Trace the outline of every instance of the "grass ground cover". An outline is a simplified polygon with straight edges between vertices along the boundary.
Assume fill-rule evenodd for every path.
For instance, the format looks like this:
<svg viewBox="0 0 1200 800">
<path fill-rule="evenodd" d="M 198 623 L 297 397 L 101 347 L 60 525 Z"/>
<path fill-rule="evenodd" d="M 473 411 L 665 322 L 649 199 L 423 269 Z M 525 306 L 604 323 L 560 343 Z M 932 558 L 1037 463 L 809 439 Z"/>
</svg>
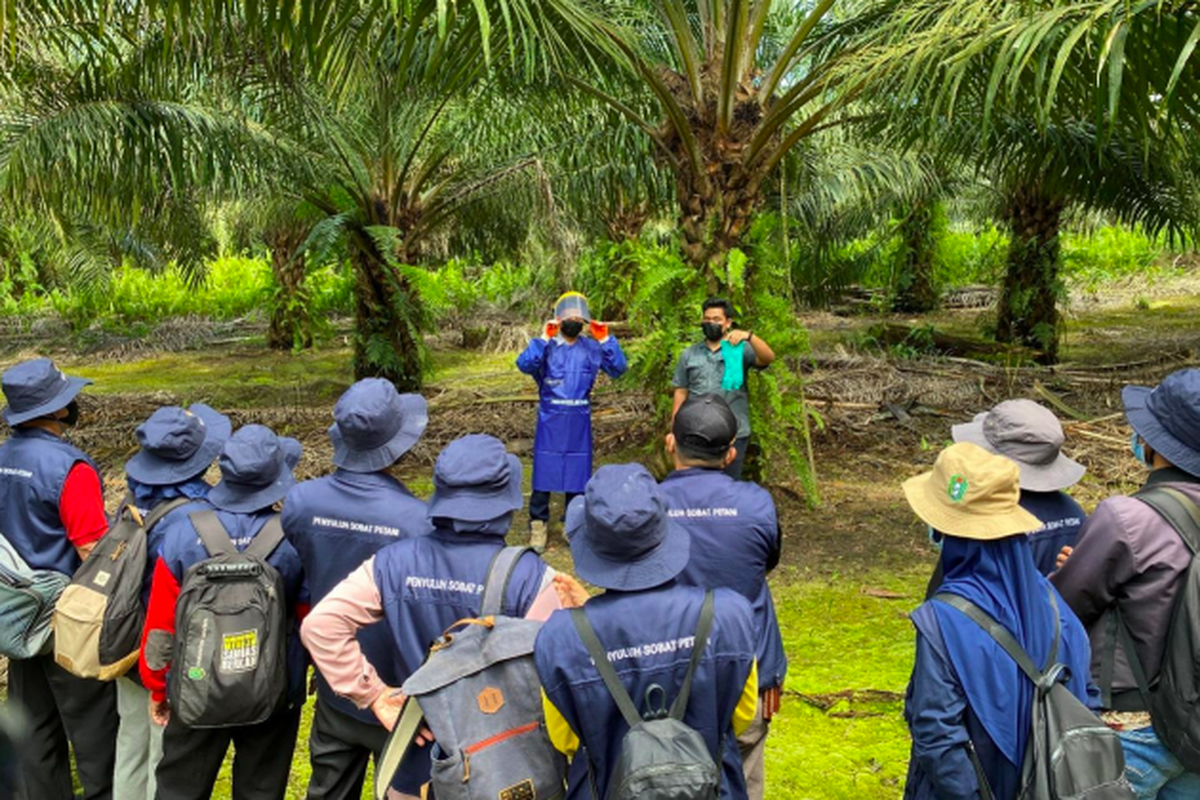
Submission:
<svg viewBox="0 0 1200 800">
<path fill-rule="evenodd" d="M 905 615 L 919 602 L 932 556 L 899 491 L 899 482 L 929 462 L 955 418 L 934 420 L 919 431 L 907 431 L 891 423 L 840 429 L 817 439 L 824 506 L 811 511 L 782 495 L 776 501 L 787 507 L 784 562 L 771 580 L 791 665 L 784 706 L 768 742 L 768 796 L 818 800 L 899 798 L 906 769 L 909 743 L 902 717 L 902 696 L 911 666 L 913 634 Z M 105 361 L 63 353 L 61 363 L 98 381 L 88 392 L 123 397 L 168 389 L 185 401 L 203 400 L 233 412 L 241 422 L 270 417 L 280 406 L 315 409 L 324 414 L 349 379 L 349 348 L 340 341 L 297 356 L 270 353 L 254 344 L 166 354 L 127 362 Z M 1089 307 L 1072 316 L 1066 358 L 1099 363 L 1124 363 L 1163 343 L 1195 351 L 1200 340 L 1195 323 L 1200 309 L 1190 284 L 1173 283 L 1145 301 L 1132 293 L 1123 305 Z M 531 384 L 512 367 L 513 354 L 436 350 L 434 375 L 427 393 L 433 403 L 470 403 L 475 396 L 516 396 L 532 393 Z M 822 315 L 803 319 L 819 329 L 815 348 L 822 353 L 855 344 L 859 321 Z M 305 711 L 287 796 L 303 798 L 309 774 L 307 744 L 311 705 Z M 1089 477 L 1079 491 L 1089 509 L 1104 494 L 1118 489 Z M 407 482 L 418 495 L 429 496 L 428 465 L 417 464 Z M 959 312 L 940 314 L 933 319 L 970 330 L 978 316 Z M 569 555 L 557 539 L 547 554 L 552 566 L 570 569 Z M 230 797 L 228 764 L 213 795 L 220 800 Z M 130 430 L 114 431 L 126 449 Z M 320 426 L 306 443 L 306 448 L 324 436 Z M 518 518 L 512 539 L 518 540 L 525 524 Z M 1123 437 L 1113 445 L 1124 454 Z"/>
</svg>

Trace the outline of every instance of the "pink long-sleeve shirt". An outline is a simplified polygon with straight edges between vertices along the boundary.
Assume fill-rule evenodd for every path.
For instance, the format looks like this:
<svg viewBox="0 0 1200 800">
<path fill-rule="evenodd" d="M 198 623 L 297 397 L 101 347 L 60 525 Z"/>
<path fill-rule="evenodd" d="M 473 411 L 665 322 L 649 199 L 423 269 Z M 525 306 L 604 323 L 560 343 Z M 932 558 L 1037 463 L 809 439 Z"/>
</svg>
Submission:
<svg viewBox="0 0 1200 800">
<path fill-rule="evenodd" d="M 379 677 L 375 669 L 365 656 L 356 638 L 358 630 L 382 619 L 384 614 L 381 595 L 374 577 L 374 557 L 365 562 L 321 600 L 308 615 L 301 628 L 301 638 L 317 667 L 333 691 L 349 699 L 360 708 L 369 708 L 389 687 Z M 553 584 L 554 570 L 547 567 L 537 598 L 526 615 L 526 619 L 543 621 L 562 606 Z"/>
</svg>

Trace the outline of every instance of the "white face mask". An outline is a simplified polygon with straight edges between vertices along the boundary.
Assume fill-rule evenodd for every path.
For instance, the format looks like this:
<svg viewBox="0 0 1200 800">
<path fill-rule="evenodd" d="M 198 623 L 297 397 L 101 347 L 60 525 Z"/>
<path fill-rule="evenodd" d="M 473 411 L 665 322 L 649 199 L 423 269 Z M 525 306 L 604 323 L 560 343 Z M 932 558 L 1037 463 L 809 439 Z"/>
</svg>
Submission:
<svg viewBox="0 0 1200 800">
<path fill-rule="evenodd" d="M 931 544 L 940 552 L 942 551 L 944 544 L 944 535 L 937 531 L 931 526 L 927 526 L 927 535 Z"/>
</svg>

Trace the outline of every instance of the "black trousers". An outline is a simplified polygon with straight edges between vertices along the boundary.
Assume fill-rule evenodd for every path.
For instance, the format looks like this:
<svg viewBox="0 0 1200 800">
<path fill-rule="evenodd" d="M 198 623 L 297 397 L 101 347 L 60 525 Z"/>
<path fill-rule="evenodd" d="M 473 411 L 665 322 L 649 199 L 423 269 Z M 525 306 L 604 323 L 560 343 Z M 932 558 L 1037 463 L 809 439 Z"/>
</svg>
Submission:
<svg viewBox="0 0 1200 800">
<path fill-rule="evenodd" d="M 531 492 L 529 507 L 530 520 L 548 522 L 550 517 L 551 492 L 535 490 Z M 563 514 L 565 520 L 566 509 L 574 498 L 578 496 L 578 493 L 565 493 L 564 498 Z"/>
<path fill-rule="evenodd" d="M 309 739 L 310 758 L 312 771 L 307 791 L 307 800 L 360 800 L 368 764 L 372 757 L 379 759 L 389 733 L 382 726 L 365 723 L 334 708 L 318 697 Z"/>
<path fill-rule="evenodd" d="M 189 728 L 172 717 L 164 732 L 163 755 L 156 772 L 156 800 L 210 800 L 214 785 L 231 742 L 235 751 L 232 770 L 232 800 L 284 800 L 299 726 L 302 706 L 277 713 L 260 724 L 214 729 Z"/>
<path fill-rule="evenodd" d="M 21 788 L 16 796 L 25 800 L 73 800 L 69 743 L 74 746 L 76 765 L 86 800 L 111 800 L 118 721 L 115 683 L 77 678 L 56 664 L 52 654 L 34 658 L 9 661 L 9 701 L 18 706 L 25 719 L 24 736 L 18 744 Z"/>
</svg>

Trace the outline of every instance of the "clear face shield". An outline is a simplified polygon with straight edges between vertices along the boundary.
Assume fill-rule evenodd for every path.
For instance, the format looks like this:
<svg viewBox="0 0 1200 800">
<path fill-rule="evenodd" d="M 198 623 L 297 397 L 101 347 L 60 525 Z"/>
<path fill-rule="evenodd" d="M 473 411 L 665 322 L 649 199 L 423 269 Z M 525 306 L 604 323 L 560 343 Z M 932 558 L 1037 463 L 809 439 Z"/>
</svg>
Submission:
<svg viewBox="0 0 1200 800">
<path fill-rule="evenodd" d="M 568 292 L 560 297 L 555 304 L 554 315 L 560 321 L 573 318 L 579 318 L 589 323 L 592 319 L 586 296 L 577 292 Z"/>
</svg>

